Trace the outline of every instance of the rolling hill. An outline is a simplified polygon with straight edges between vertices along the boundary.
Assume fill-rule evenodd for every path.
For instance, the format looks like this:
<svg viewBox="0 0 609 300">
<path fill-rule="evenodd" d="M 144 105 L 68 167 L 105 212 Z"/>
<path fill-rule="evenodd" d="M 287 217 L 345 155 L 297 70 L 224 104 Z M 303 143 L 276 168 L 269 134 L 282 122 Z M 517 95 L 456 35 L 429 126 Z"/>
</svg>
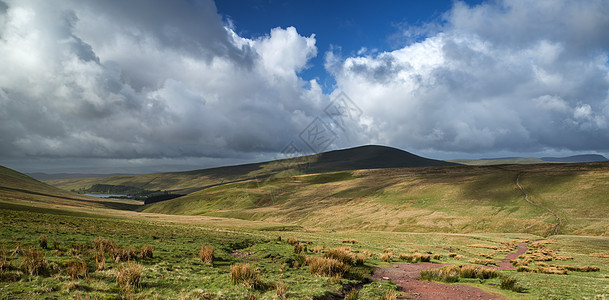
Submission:
<svg viewBox="0 0 609 300">
<path fill-rule="evenodd" d="M 135 209 L 137 205 L 131 205 L 106 199 L 102 199 L 74 193 L 46 184 L 26 175 L 6 167 L 0 166 L 0 202 L 6 203 L 37 204 L 63 205 L 81 207 L 92 207 L 122 209 Z"/>
<path fill-rule="evenodd" d="M 465 166 L 377 169 L 333 172 L 278 178 L 257 179 L 208 188 L 176 199 L 148 205 L 143 212 L 175 214 L 217 216 L 253 220 L 289 223 L 305 226 L 347 230 L 354 229 L 418 232 L 512 232 L 548 235 L 558 220 L 544 208 L 550 208 L 559 214 L 563 222 L 558 231 L 563 234 L 609 235 L 609 200 L 605 195 L 609 194 L 609 163 L 481 166 Z M 515 186 L 515 180 L 519 173 L 522 185 L 532 200 L 541 205 L 536 207 L 525 201 L 522 192 Z"/>
<path fill-rule="evenodd" d="M 399 149 L 383 146 L 370 145 L 346 149 L 331 151 L 313 155 L 265 162 L 190 171 L 153 174 L 121 176 L 114 176 L 102 178 L 89 178 L 54 180 L 46 181 L 49 183 L 60 188 L 68 190 L 86 190 L 97 184 L 126 186 L 146 190 L 166 190 L 176 194 L 187 194 L 199 190 L 217 185 L 254 179 L 261 179 L 271 177 L 279 177 L 326 172 L 367 169 L 398 168 L 435 166 L 449 166 L 457 164 L 448 162 L 424 158 Z"/>
</svg>

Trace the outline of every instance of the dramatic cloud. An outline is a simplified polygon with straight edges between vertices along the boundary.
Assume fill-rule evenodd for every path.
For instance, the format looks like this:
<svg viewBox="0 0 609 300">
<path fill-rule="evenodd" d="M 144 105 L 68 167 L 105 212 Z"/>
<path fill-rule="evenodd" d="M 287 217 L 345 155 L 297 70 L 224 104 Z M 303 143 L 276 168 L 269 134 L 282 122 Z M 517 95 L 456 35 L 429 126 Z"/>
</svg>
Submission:
<svg viewBox="0 0 609 300">
<path fill-rule="evenodd" d="M 400 49 L 371 56 L 361 56 L 342 58 L 332 53 L 326 55 L 326 66 L 335 76 L 339 88 L 351 95 L 357 95 L 356 101 L 373 123 L 371 137 L 381 142 L 409 149 L 425 149 L 433 151 L 487 153 L 510 151 L 517 153 L 553 150 L 586 151 L 609 151 L 609 6 L 606 1 L 506 1 L 489 2 L 473 7 L 458 2 L 444 16 L 445 25 L 431 24 L 423 27 L 438 29 L 419 42 L 412 43 Z M 426 30 L 410 28 L 416 32 L 403 32 L 407 38 Z"/>
<path fill-rule="evenodd" d="M 274 28 L 269 35 L 252 40 L 240 37 L 222 23 L 211 1 L 120 1 L 4 1 L 0 6 L 0 54 L 2 71 L 0 75 L 0 157 L 156 158 L 187 157 L 238 157 L 244 153 L 278 152 L 321 111 L 327 99 L 315 81 L 305 82 L 297 75 L 317 53 L 314 36 L 300 36 L 295 28 Z"/>
<path fill-rule="evenodd" d="M 421 153 L 478 153 L 556 151 L 609 151 L 609 6 L 606 1 L 495 1 L 471 7 L 457 1 L 438 24 L 428 24 L 402 33 L 405 38 L 419 38 L 391 52 L 363 51 L 350 58 L 326 52 L 326 69 L 337 82 L 336 90 L 327 95 L 315 80 L 303 80 L 300 74 L 317 54 L 316 35 L 302 36 L 295 27 L 270 29 L 265 36 L 245 38 L 220 18 L 212 1 L 159 1 L 0 0 L 0 157 L 15 164 L 44 164 L 44 159 L 55 159 L 54 166 L 73 160 L 113 166 L 147 164 L 197 164 L 214 165 L 272 158 L 293 140 L 302 151 L 308 149 L 299 135 L 317 117 L 335 132 L 323 139 L 330 142 L 319 150 L 370 143 L 388 144 Z M 328 105 L 343 90 L 360 109 L 356 117 L 330 121 Z"/>
</svg>

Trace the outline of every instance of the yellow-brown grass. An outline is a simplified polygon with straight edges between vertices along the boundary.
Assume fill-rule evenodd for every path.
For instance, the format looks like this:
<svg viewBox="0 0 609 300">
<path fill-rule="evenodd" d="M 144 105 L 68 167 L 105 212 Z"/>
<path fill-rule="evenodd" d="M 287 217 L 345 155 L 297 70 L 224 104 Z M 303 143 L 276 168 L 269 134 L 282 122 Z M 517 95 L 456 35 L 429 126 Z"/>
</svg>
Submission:
<svg viewBox="0 0 609 300">
<path fill-rule="evenodd" d="M 500 248 L 498 246 L 482 244 L 470 244 L 472 245 L 467 245 L 468 247 L 479 248 L 483 248 L 497 250 Z"/>
<path fill-rule="evenodd" d="M 200 259 L 201 262 L 210 264 L 214 262 L 213 261 L 214 247 L 210 245 L 205 245 L 205 244 L 201 247 L 199 255 Z"/>
<path fill-rule="evenodd" d="M 439 254 L 433 254 L 433 259 L 436 260 L 440 260 L 442 256 Z"/>
<path fill-rule="evenodd" d="M 398 292 L 392 289 L 387 289 L 381 297 L 382 300 L 393 300 L 397 299 L 398 294 L 396 293 Z"/>
<path fill-rule="evenodd" d="M 37 275 L 41 274 L 46 271 L 47 263 L 44 252 L 43 250 L 33 247 L 31 247 L 23 251 L 23 259 L 22 266 L 24 270 L 31 275 Z"/>
<path fill-rule="evenodd" d="M 322 246 L 314 246 L 316 247 L 312 247 L 314 248 L 312 249 L 314 253 L 321 253 L 323 252 L 325 248 Z"/>
<path fill-rule="evenodd" d="M 154 247 L 151 245 L 147 244 L 140 247 L 140 256 L 142 259 L 149 258 L 153 258 Z"/>
<path fill-rule="evenodd" d="M 65 268 L 66 273 L 73 279 L 78 279 L 82 278 L 88 280 L 88 272 L 87 265 L 84 261 L 80 260 L 73 260 L 67 262 Z"/>
<path fill-rule="evenodd" d="M 389 262 L 390 262 L 393 254 L 394 253 L 388 252 L 384 253 L 378 258 L 382 261 Z"/>
<path fill-rule="evenodd" d="M 355 258 L 353 254 L 346 250 L 339 248 L 335 249 L 332 249 L 327 252 L 323 254 L 323 257 L 328 258 L 332 258 L 337 260 L 347 265 L 353 265 L 355 262 Z"/>
<path fill-rule="evenodd" d="M 537 273 L 550 274 L 567 275 L 568 273 L 568 271 L 563 269 L 561 269 L 554 267 L 541 267 L 537 269 Z"/>
<path fill-rule="evenodd" d="M 495 265 L 495 262 L 493 260 L 487 259 L 480 259 L 476 258 L 469 261 L 469 262 L 474 264 L 485 265 L 485 266 L 490 265 Z"/>
<path fill-rule="evenodd" d="M 135 247 L 131 246 L 124 248 L 115 248 L 111 254 L 112 254 L 114 259 L 116 263 L 118 263 L 122 261 L 128 261 L 135 260 L 137 257 L 137 251 Z"/>
<path fill-rule="evenodd" d="M 438 269 L 430 269 L 424 270 L 420 272 L 420 278 L 423 280 L 432 281 L 455 282 L 459 281 L 460 271 L 460 267 L 452 265 L 448 265 Z"/>
<path fill-rule="evenodd" d="M 0 271 L 9 270 L 11 267 L 10 263 L 8 260 L 8 254 L 6 249 L 4 248 L 3 247 L 0 251 Z"/>
<path fill-rule="evenodd" d="M 96 250 L 95 254 L 96 266 L 97 270 L 104 270 L 106 265 L 105 262 L 105 250 L 102 249 Z"/>
<path fill-rule="evenodd" d="M 536 272 L 536 270 L 528 267 L 526 266 L 519 266 L 516 268 L 517 272 L 525 272 L 532 273 Z"/>
<path fill-rule="evenodd" d="M 239 285 L 247 286 L 256 289 L 262 287 L 262 282 L 260 272 L 257 268 L 252 267 L 249 263 L 240 263 L 238 264 L 231 265 L 231 278 L 234 284 Z"/>
<path fill-rule="evenodd" d="M 609 258 L 609 252 L 605 252 L 607 253 L 593 253 L 589 254 L 590 257 L 605 258 Z"/>
<path fill-rule="evenodd" d="M 310 268 L 310 273 L 314 275 L 330 277 L 337 277 L 342 278 L 347 271 L 349 270 L 349 266 L 338 260 L 333 258 L 311 256 L 306 260 Z"/>
<path fill-rule="evenodd" d="M 128 262 L 120 265 L 116 271 L 115 275 L 116 277 L 117 283 L 124 294 L 129 294 L 141 286 L 142 271 L 140 266 L 134 262 Z"/>
<path fill-rule="evenodd" d="M 452 252 L 448 254 L 448 257 L 453 258 L 457 256 L 459 254 Z"/>
<path fill-rule="evenodd" d="M 298 243 L 299 243 L 298 239 L 294 237 L 288 237 L 286 241 L 289 245 L 294 245 Z"/>
<path fill-rule="evenodd" d="M 277 282 L 275 285 L 276 291 L 276 295 L 277 299 L 281 299 L 282 300 L 287 299 L 287 285 L 285 282 L 281 281 L 282 282 Z"/>
<path fill-rule="evenodd" d="M 501 276 L 501 272 L 497 269 L 487 268 L 479 266 L 465 265 L 460 268 L 460 276 L 463 278 L 475 278 L 484 279 L 495 278 Z"/>
<path fill-rule="evenodd" d="M 302 244 L 298 243 L 297 243 L 293 245 L 293 249 L 294 253 L 298 254 L 303 252 L 305 248 Z"/>
<path fill-rule="evenodd" d="M 347 243 L 356 244 L 359 242 L 357 240 L 353 239 L 345 239 L 341 242 L 343 243 Z"/>
</svg>

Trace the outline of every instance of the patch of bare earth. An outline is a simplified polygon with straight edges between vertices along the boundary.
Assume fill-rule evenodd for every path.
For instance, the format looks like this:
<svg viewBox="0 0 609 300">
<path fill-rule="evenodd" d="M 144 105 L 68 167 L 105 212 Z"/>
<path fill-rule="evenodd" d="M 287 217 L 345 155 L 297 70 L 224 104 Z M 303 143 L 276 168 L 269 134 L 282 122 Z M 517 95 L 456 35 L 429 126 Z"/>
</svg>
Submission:
<svg viewBox="0 0 609 300">
<path fill-rule="evenodd" d="M 402 264 L 384 268 L 377 268 L 374 273 L 373 277 L 373 281 L 390 280 L 399 286 L 401 290 L 407 293 L 406 299 L 426 299 L 430 300 L 449 299 L 504 299 L 502 295 L 486 292 L 476 287 L 460 284 L 447 284 L 425 281 L 418 279 L 422 270 L 439 268 L 447 264 L 427 263 L 416 263 L 414 264 Z M 529 249 L 526 243 L 520 243 L 516 252 L 510 253 L 501 262 L 497 263 L 498 269 L 514 269 L 511 261 L 523 254 Z"/>
<path fill-rule="evenodd" d="M 399 286 L 403 292 L 407 292 L 406 299 L 426 299 L 430 300 L 449 299 L 504 299 L 499 295 L 486 292 L 478 288 L 461 284 L 444 284 L 419 280 L 419 275 L 422 270 L 440 268 L 446 264 L 426 263 L 415 263 L 413 264 L 402 264 L 386 268 L 379 268 L 375 270 L 373 280 L 377 281 L 386 280 L 390 280 Z"/>
</svg>

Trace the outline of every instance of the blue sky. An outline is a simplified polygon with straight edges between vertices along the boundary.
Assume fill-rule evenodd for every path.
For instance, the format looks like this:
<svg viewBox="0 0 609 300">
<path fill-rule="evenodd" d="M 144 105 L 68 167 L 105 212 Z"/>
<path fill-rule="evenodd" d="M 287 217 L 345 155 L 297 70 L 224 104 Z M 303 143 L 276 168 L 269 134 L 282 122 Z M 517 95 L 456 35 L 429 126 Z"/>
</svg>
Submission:
<svg viewBox="0 0 609 300">
<path fill-rule="evenodd" d="M 609 1 L 597 0 L 386 1 L 222 1 L 204 0 L 52 1 L 0 0 L 0 164 L 26 172 L 134 173 L 185 170 L 282 158 L 287 145 L 307 153 L 372 144 L 391 146 L 432 158 L 521 157 L 563 156 L 587 153 L 609 154 Z M 320 128 L 326 128 L 325 137 L 308 134 Z"/>
<path fill-rule="evenodd" d="M 324 70 L 324 53 L 332 51 L 348 56 L 394 50 L 402 47 L 412 41 L 402 35 L 403 30 L 410 26 L 422 26 L 429 23 L 442 23 L 442 15 L 451 8 L 453 1 L 407 1 L 391 0 L 376 2 L 358 0 L 354 1 L 325 1 L 321 0 L 307 1 L 290 1 L 258 0 L 251 1 L 229 0 L 215 1 L 219 13 L 225 21 L 231 22 L 240 36 L 252 38 L 268 35 L 271 29 L 277 27 L 286 28 L 292 26 L 296 28 L 299 34 L 309 36 L 314 33 L 319 54 L 309 61 L 309 68 L 300 73 L 304 79 L 318 78 L 325 92 L 331 92 L 336 81 Z M 475 5 L 481 1 L 465 1 L 469 4 Z M 413 39 L 419 40 L 425 36 L 420 36 Z"/>
</svg>

